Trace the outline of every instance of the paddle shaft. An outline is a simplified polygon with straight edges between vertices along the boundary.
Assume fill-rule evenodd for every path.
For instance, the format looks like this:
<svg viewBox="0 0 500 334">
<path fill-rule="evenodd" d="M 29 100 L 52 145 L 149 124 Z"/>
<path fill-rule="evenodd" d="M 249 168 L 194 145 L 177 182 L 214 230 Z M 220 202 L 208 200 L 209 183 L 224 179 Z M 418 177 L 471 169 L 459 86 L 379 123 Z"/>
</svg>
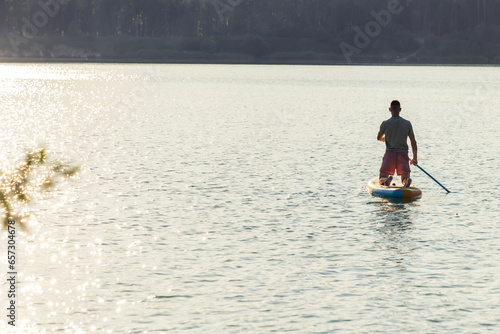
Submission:
<svg viewBox="0 0 500 334">
<path fill-rule="evenodd" d="M 415 163 L 413 164 L 416 166 L 421 170 L 433 180 L 445 190 L 448 192 L 446 193 L 450 193 L 450 191 L 446 188 L 439 182 L 433 177 L 417 164 Z"/>
</svg>

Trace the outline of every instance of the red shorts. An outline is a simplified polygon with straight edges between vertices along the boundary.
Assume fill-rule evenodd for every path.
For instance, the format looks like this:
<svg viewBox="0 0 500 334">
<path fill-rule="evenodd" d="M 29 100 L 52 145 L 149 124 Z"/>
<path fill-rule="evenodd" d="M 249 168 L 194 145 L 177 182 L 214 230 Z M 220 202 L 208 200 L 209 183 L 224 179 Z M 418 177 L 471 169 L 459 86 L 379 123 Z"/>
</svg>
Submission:
<svg viewBox="0 0 500 334">
<path fill-rule="evenodd" d="M 386 152 L 383 158 L 382 165 L 380 169 L 380 173 L 391 175 L 394 175 L 395 169 L 398 175 L 405 175 L 411 173 L 409 162 L 409 157 L 407 152 Z"/>
</svg>

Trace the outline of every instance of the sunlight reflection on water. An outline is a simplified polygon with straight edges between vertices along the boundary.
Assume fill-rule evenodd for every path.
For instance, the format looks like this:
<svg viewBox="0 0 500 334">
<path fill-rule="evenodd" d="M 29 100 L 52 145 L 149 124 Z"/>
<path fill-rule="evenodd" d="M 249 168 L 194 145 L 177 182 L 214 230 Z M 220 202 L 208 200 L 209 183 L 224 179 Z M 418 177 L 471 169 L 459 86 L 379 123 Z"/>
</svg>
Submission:
<svg viewBox="0 0 500 334">
<path fill-rule="evenodd" d="M 31 233 L 18 235 L 19 298 L 19 331 L 30 333 L 62 331 L 75 332 L 220 332 L 229 333 L 274 331 L 388 333 L 411 332 L 494 332 L 500 325 L 495 312 L 499 307 L 497 226 L 498 199 L 490 194 L 499 181 L 476 185 L 469 179 L 489 179 L 499 160 L 484 143 L 498 143 L 498 114 L 474 110 L 479 117 L 473 121 L 463 118 L 472 112 L 461 101 L 472 95 L 486 73 L 498 74 L 498 68 L 400 67 L 216 66 L 182 65 L 79 65 L 75 64 L 0 65 L 0 145 L 2 166 L 13 166 L 27 149 L 43 144 L 54 154 L 82 163 L 82 176 L 36 205 Z M 414 180 L 423 190 L 423 198 L 410 203 L 396 203 L 369 196 L 364 184 L 376 174 L 384 148 L 373 138 L 382 119 L 388 118 L 387 105 L 395 96 L 402 101 L 404 116 L 412 120 L 420 147 L 420 164 L 455 192 L 448 195 L 424 175 L 414 170 Z M 497 90 L 500 81 L 493 76 L 488 85 Z M 10 330 L 4 319 L 0 319 L 1 333 Z M 490 110 L 500 107 L 498 99 L 491 99 Z M 6 245 L 5 233 L 1 234 L 0 244 Z M 0 285 L 3 302 L 6 283 Z M 5 282 L 6 271 L 0 271 L 0 279 Z"/>
</svg>

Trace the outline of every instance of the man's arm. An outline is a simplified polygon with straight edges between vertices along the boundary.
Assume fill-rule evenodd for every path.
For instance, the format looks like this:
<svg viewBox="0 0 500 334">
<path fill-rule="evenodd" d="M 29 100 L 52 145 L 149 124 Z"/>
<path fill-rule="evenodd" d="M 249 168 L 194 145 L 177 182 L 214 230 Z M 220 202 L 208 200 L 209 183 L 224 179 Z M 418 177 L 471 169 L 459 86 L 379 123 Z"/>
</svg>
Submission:
<svg viewBox="0 0 500 334">
<path fill-rule="evenodd" d="M 418 164 L 417 151 L 417 143 L 415 137 L 415 136 L 413 133 L 409 135 L 409 136 L 411 143 L 412 150 L 413 156 L 413 158 L 410 163 L 413 164 Z"/>
<path fill-rule="evenodd" d="M 380 141 L 385 142 L 385 138 L 383 133 L 381 132 L 379 132 L 377 136 L 377 140 Z"/>
<path fill-rule="evenodd" d="M 384 138 L 385 130 L 385 121 L 381 123 L 379 131 L 377 136 L 377 140 L 383 142 L 385 142 L 385 136 Z"/>
</svg>

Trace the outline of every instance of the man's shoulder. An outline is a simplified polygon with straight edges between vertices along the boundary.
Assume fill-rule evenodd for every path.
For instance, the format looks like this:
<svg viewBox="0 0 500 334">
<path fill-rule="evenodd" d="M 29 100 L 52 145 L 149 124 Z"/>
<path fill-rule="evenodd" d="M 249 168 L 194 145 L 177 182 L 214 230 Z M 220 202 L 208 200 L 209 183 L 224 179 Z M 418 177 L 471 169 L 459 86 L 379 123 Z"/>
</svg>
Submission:
<svg viewBox="0 0 500 334">
<path fill-rule="evenodd" d="M 401 117 L 392 117 L 383 121 L 382 120 L 381 126 L 384 125 L 392 125 L 396 126 L 402 124 L 400 123 L 404 123 L 410 125 L 411 125 L 411 122 L 408 120 Z"/>
<path fill-rule="evenodd" d="M 383 122 L 383 123 L 390 124 L 395 124 L 401 121 L 403 119 L 400 117 L 392 117 L 388 119 Z"/>
<path fill-rule="evenodd" d="M 402 118 L 402 122 L 403 121 L 408 124 L 411 125 L 411 122 L 409 120 Z"/>
</svg>

